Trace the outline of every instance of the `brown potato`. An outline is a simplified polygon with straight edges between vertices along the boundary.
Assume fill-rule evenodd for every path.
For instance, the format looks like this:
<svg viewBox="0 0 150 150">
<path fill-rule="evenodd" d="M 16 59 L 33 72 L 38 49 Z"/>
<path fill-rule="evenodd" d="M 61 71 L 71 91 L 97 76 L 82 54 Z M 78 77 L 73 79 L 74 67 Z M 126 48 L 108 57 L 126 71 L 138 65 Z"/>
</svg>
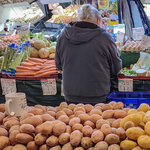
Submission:
<svg viewBox="0 0 150 150">
<path fill-rule="evenodd" d="M 42 124 L 37 126 L 36 126 L 35 130 L 35 134 L 41 133 L 41 128 Z"/>
<path fill-rule="evenodd" d="M 103 141 L 104 137 L 104 135 L 101 131 L 97 130 L 93 132 L 91 138 L 93 143 L 97 143 L 101 141 Z"/>
<path fill-rule="evenodd" d="M 112 101 L 108 103 L 113 106 L 113 105 L 117 103 L 115 101 Z"/>
<path fill-rule="evenodd" d="M 47 121 L 41 125 L 41 129 L 40 130 L 42 134 L 46 135 L 51 134 L 51 133 L 53 129 L 53 124 L 49 121 Z"/>
<path fill-rule="evenodd" d="M 81 114 L 85 114 L 85 112 L 83 111 L 77 111 L 73 114 L 77 117 Z"/>
<path fill-rule="evenodd" d="M 130 128 L 133 127 L 135 127 L 134 123 L 131 121 L 127 121 L 124 125 L 124 127 L 125 131 Z"/>
<path fill-rule="evenodd" d="M 26 144 L 30 142 L 31 141 L 33 141 L 33 137 L 31 135 L 24 133 L 20 133 L 16 135 L 16 141 L 22 144 Z"/>
<path fill-rule="evenodd" d="M 53 127 L 57 124 L 61 122 L 60 120 L 53 120 L 55 121 L 51 121 L 51 122 L 53 126 Z"/>
<path fill-rule="evenodd" d="M 105 138 L 105 142 L 106 142 L 111 145 L 112 144 L 116 144 L 120 142 L 120 139 L 118 135 L 114 134 L 108 134 Z"/>
<path fill-rule="evenodd" d="M 125 110 L 127 114 L 130 109 L 131 108 L 123 108 L 124 112 Z"/>
<path fill-rule="evenodd" d="M 124 105 L 122 102 L 119 102 L 115 104 L 114 103 L 113 108 L 114 110 L 119 109 L 123 109 Z"/>
<path fill-rule="evenodd" d="M 58 136 L 66 131 L 66 124 L 62 122 L 61 122 L 57 124 L 53 127 L 53 134 L 56 136 Z"/>
<path fill-rule="evenodd" d="M 55 146 L 49 149 L 50 150 L 61 150 L 61 148 L 58 144 L 57 146 Z"/>
<path fill-rule="evenodd" d="M 21 126 L 23 124 L 30 124 L 34 126 L 35 127 L 41 124 L 42 124 L 42 119 L 40 117 L 36 116 L 32 116 L 30 117 L 25 119 L 20 122 Z"/>
<path fill-rule="evenodd" d="M 0 104 L 0 112 L 4 113 L 5 111 L 5 104 Z"/>
<path fill-rule="evenodd" d="M 90 147 L 92 148 L 88 148 L 87 150 L 94 150 L 94 147 Z"/>
<path fill-rule="evenodd" d="M 102 111 L 98 109 L 93 109 L 90 111 L 90 115 L 96 114 L 101 115 L 102 115 Z"/>
<path fill-rule="evenodd" d="M 102 115 L 103 119 L 106 119 L 113 118 L 114 112 L 114 110 L 107 110 L 103 112 Z"/>
<path fill-rule="evenodd" d="M 48 114 L 44 114 L 41 116 L 42 122 L 50 121 L 54 121 L 56 119 L 54 117 Z"/>
<path fill-rule="evenodd" d="M 10 120 L 4 123 L 4 125 L 5 129 L 9 130 L 13 125 L 19 125 L 20 124 L 19 121 L 15 120 Z"/>
<path fill-rule="evenodd" d="M 112 133 L 115 134 L 116 134 L 116 130 L 118 129 L 112 127 Z"/>
<path fill-rule="evenodd" d="M 43 110 L 42 110 L 38 108 L 34 108 L 28 111 L 28 112 L 33 114 L 36 115 L 42 115 L 43 114 Z"/>
<path fill-rule="evenodd" d="M 27 149 L 30 150 L 38 150 L 39 148 L 39 146 L 34 142 L 36 141 L 32 141 L 27 144 Z"/>
<path fill-rule="evenodd" d="M 90 116 L 86 114 L 81 114 L 77 116 L 80 118 L 80 119 L 82 123 L 83 123 L 88 120 L 90 120 Z"/>
<path fill-rule="evenodd" d="M 95 106 L 94 108 L 102 111 L 102 107 L 98 106 Z"/>
<path fill-rule="evenodd" d="M 123 118 L 127 116 L 127 112 L 123 110 L 117 110 L 119 111 L 115 111 L 114 116 L 116 119 L 121 118 Z"/>
<path fill-rule="evenodd" d="M 75 117 L 71 119 L 70 118 L 69 125 L 70 126 L 72 127 L 74 124 L 80 123 L 80 118 L 76 117 Z"/>
<path fill-rule="evenodd" d="M 117 119 L 113 118 L 108 119 L 107 120 L 110 124 L 111 127 L 113 123 L 113 122 Z"/>
<path fill-rule="evenodd" d="M 62 102 L 62 104 L 61 102 L 59 106 L 62 111 L 63 108 L 67 108 L 68 106 L 69 105 L 65 102 Z"/>
<path fill-rule="evenodd" d="M 69 120 L 73 119 L 75 116 L 76 115 L 71 115 L 70 117 L 69 115 Z"/>
<path fill-rule="evenodd" d="M 73 150 L 86 150 L 82 147 L 77 147 Z"/>
<path fill-rule="evenodd" d="M 110 125 L 110 124 L 107 120 L 101 119 L 99 119 L 96 123 L 96 127 L 97 129 L 101 129 L 101 128 L 103 124 L 107 124 Z"/>
<path fill-rule="evenodd" d="M 49 150 L 51 148 L 45 144 L 44 145 L 40 146 L 39 150 Z"/>
<path fill-rule="evenodd" d="M 66 129 L 65 133 L 67 133 L 71 134 L 71 127 L 68 125 L 66 125 Z"/>
<path fill-rule="evenodd" d="M 47 111 L 54 111 L 56 114 L 57 110 L 55 107 L 49 106 L 47 107 Z"/>
<path fill-rule="evenodd" d="M 56 113 L 53 111 L 46 111 L 45 114 L 48 114 L 55 118 L 56 117 Z"/>
<path fill-rule="evenodd" d="M 112 129 L 111 129 L 110 125 L 106 124 L 103 124 L 101 128 L 101 130 L 106 137 L 107 135 L 112 133 Z M 114 144 L 115 144 L 115 143 L 114 142 Z"/>
<path fill-rule="evenodd" d="M 81 141 L 82 148 L 83 147 L 87 149 L 93 146 L 93 145 L 92 141 L 90 137 L 83 137 Z"/>
<path fill-rule="evenodd" d="M 24 145 L 20 144 L 15 145 L 12 149 L 13 150 L 27 150 L 27 149 Z"/>
<path fill-rule="evenodd" d="M 53 135 L 52 135 L 46 140 L 46 144 L 51 147 L 58 145 L 58 141 L 59 141 L 57 137 Z"/>
<path fill-rule="evenodd" d="M 113 144 L 109 146 L 108 149 L 109 150 L 120 150 L 120 146 L 116 144 Z"/>
<path fill-rule="evenodd" d="M 3 149 L 4 150 L 12 150 L 13 146 L 8 146 Z"/>
<path fill-rule="evenodd" d="M 126 133 L 124 129 L 120 127 L 116 130 L 116 134 L 120 137 L 119 138 L 123 140 L 124 139 L 126 138 Z"/>
<path fill-rule="evenodd" d="M 70 104 L 69 103 L 68 108 L 73 111 L 76 106 L 75 104 Z"/>
<path fill-rule="evenodd" d="M 9 133 L 10 133 L 14 130 L 16 130 L 20 131 L 20 125 L 14 125 L 10 128 Z"/>
<path fill-rule="evenodd" d="M 82 130 L 83 135 L 87 137 L 91 137 L 91 136 L 93 132 L 92 126 L 91 128 L 89 125 L 87 125 L 83 127 Z"/>
<path fill-rule="evenodd" d="M 20 121 L 21 121 L 29 117 L 34 116 L 34 114 L 33 113 L 29 113 L 20 117 Z"/>
<path fill-rule="evenodd" d="M 108 148 L 108 144 L 104 141 L 100 141 L 102 142 L 99 142 L 95 145 L 94 150 L 107 150 Z"/>
<path fill-rule="evenodd" d="M 82 137 L 82 133 L 78 130 L 76 130 L 72 132 L 70 136 L 70 142 L 72 146 L 78 146 L 80 144 Z"/>
<path fill-rule="evenodd" d="M 77 111 L 81 111 L 86 112 L 84 108 L 82 107 L 75 107 L 74 109 L 74 113 Z"/>
<path fill-rule="evenodd" d="M 4 128 L 0 128 L 0 136 L 4 136 L 8 137 L 8 131 L 5 129 Z"/>
<path fill-rule="evenodd" d="M 8 137 L 4 136 L 0 136 L 0 150 L 2 150 L 6 147 L 9 146 L 10 142 Z"/>
<path fill-rule="evenodd" d="M 76 125 L 75 123 L 72 127 L 72 131 L 79 130 L 81 133 L 82 131 L 83 125 L 78 123 Z"/>
<path fill-rule="evenodd" d="M 0 112 L 0 123 L 2 123 L 4 118 L 5 118 L 5 116 L 3 112 Z"/>
<path fill-rule="evenodd" d="M 84 107 L 84 104 L 83 103 L 79 103 L 75 106 L 80 107 Z"/>
<path fill-rule="evenodd" d="M 87 120 L 89 121 L 84 122 L 84 126 L 88 125 L 92 127 L 94 129 L 95 128 L 95 124 L 91 121 Z"/>
<path fill-rule="evenodd" d="M 70 141 L 70 134 L 68 133 L 62 133 L 59 137 L 59 143 L 62 145 L 64 145 Z"/>
<path fill-rule="evenodd" d="M 86 113 L 88 113 L 93 109 L 95 108 L 90 104 L 86 104 L 85 106 L 84 104 L 84 108 L 86 111 Z"/>
<path fill-rule="evenodd" d="M 40 133 L 36 135 L 34 139 L 34 140 L 37 145 L 41 145 L 45 143 L 47 138 L 47 136 Z"/>
<path fill-rule="evenodd" d="M 101 116 L 97 114 L 92 114 L 90 117 L 90 121 L 91 121 L 95 124 L 99 119 L 103 119 L 102 116 Z"/>
<path fill-rule="evenodd" d="M 60 150 L 73 150 L 73 148 L 71 144 L 70 143 L 69 141 L 67 144 L 63 145 L 62 149 Z"/>
<path fill-rule="evenodd" d="M 10 117 L 12 116 L 10 116 L 8 116 L 3 119 L 3 124 L 8 121 L 11 120 L 15 120 L 19 121 L 19 119 L 15 116 Z"/>
<path fill-rule="evenodd" d="M 121 127 L 120 126 L 120 123 L 122 119 L 118 119 L 114 121 L 112 125 L 112 127 L 117 128 Z"/>
<path fill-rule="evenodd" d="M 20 126 L 20 132 L 30 134 L 32 134 L 35 130 L 34 126 L 30 124 L 24 124 Z"/>
<path fill-rule="evenodd" d="M 46 112 L 46 110 L 44 106 L 40 105 L 35 105 L 34 108 L 39 108 L 40 109 L 44 112 Z"/>
<path fill-rule="evenodd" d="M 60 120 L 61 122 L 65 122 L 63 123 L 67 124 L 69 123 L 69 117 L 66 115 L 62 115 L 57 119 Z"/>
<path fill-rule="evenodd" d="M 95 107 L 98 106 L 102 107 L 101 108 L 106 104 L 102 103 L 99 103 L 95 105 Z"/>
<path fill-rule="evenodd" d="M 62 115 L 66 115 L 66 113 L 64 111 L 60 111 L 56 113 L 56 119 L 57 119 Z"/>
<path fill-rule="evenodd" d="M 112 105 L 108 104 L 106 104 L 102 107 L 102 111 L 105 111 L 113 108 Z"/>
<path fill-rule="evenodd" d="M 17 139 L 16 141 L 16 137 L 20 132 L 18 130 L 14 130 L 10 133 L 9 137 L 11 145 L 15 145 L 18 144 Z"/>
<path fill-rule="evenodd" d="M 73 111 L 67 108 L 65 108 L 61 110 L 64 111 L 68 117 L 72 115 L 73 115 Z"/>
</svg>

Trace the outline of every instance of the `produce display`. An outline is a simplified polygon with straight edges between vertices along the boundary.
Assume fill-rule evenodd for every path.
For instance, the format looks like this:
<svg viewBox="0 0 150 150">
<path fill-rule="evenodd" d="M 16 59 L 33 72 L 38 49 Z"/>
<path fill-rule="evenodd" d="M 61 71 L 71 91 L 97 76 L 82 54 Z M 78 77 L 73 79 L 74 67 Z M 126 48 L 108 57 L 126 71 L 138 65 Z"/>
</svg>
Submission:
<svg viewBox="0 0 150 150">
<path fill-rule="evenodd" d="M 67 103 L 63 102 L 57 107 L 46 106 L 38 105 L 28 107 L 28 113 L 25 115 L 20 117 L 10 116 L 5 116 L 5 105 L 0 103 L 0 142 L 0 150 L 16 150 L 20 149 L 27 150 L 73 150 L 125 150 L 146 150 L 150 149 L 150 130 L 149 132 L 150 124 L 150 109 L 149 105 L 144 103 L 140 105 L 138 109 L 123 108 L 124 104 L 121 102 L 111 102 L 108 104 L 99 103 L 94 106 L 87 104 L 85 105 L 81 103 L 76 105 L 74 104 L 67 105 Z"/>
</svg>

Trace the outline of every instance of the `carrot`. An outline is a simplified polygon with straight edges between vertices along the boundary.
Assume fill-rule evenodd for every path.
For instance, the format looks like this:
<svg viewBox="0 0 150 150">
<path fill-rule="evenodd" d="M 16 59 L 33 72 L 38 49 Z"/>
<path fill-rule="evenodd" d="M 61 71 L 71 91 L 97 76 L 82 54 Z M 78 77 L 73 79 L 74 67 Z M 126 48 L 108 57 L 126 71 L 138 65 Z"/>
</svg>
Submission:
<svg viewBox="0 0 150 150">
<path fill-rule="evenodd" d="M 41 59 L 37 58 L 29 58 L 27 59 L 34 62 L 42 63 L 46 62 L 45 61 Z"/>
<path fill-rule="evenodd" d="M 49 71 L 47 72 L 42 73 L 34 76 L 37 77 L 44 77 L 48 76 L 52 74 L 55 74 L 57 72 L 55 71 Z"/>
<path fill-rule="evenodd" d="M 29 67 L 37 65 L 34 63 L 27 62 L 23 62 L 22 61 L 21 66 L 25 66 Z"/>
<path fill-rule="evenodd" d="M 38 67 L 30 67 L 30 70 L 35 71 L 39 71 L 41 69 Z"/>
<path fill-rule="evenodd" d="M 38 74 L 39 74 L 50 71 L 57 71 L 57 69 L 55 68 L 49 68 L 51 69 L 41 70 L 35 73 Z"/>
<path fill-rule="evenodd" d="M 16 66 L 17 70 L 18 69 L 30 70 L 30 67 L 20 66 Z"/>
<path fill-rule="evenodd" d="M 25 72 L 29 72 L 29 71 L 29 70 L 20 69 L 16 69 L 17 74 L 19 71 L 21 73 Z M 31 72 L 36 73 L 35 71 L 30 71 Z"/>
<path fill-rule="evenodd" d="M 34 76 L 36 74 L 31 72 L 24 73 L 26 72 L 22 73 L 15 73 L 16 76 Z"/>
<path fill-rule="evenodd" d="M 50 65 L 46 66 L 40 68 L 43 70 L 52 68 L 56 67 L 55 68 L 57 67 L 54 65 Z"/>
</svg>

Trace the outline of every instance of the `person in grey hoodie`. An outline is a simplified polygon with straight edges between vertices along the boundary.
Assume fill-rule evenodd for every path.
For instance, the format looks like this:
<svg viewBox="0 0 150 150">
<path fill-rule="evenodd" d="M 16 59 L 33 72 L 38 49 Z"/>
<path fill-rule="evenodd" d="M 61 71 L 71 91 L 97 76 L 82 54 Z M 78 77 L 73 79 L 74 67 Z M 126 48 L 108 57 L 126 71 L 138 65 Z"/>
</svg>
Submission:
<svg viewBox="0 0 150 150">
<path fill-rule="evenodd" d="M 101 17 L 97 9 L 95 9 L 91 4 L 85 4 L 79 11 L 78 15 L 79 21 L 74 23 L 70 23 L 59 36 L 57 43 L 55 55 L 55 63 L 57 68 L 63 71 L 62 77 L 63 79 L 63 90 L 65 97 L 66 102 L 71 103 L 82 103 L 86 104 L 88 103 L 92 104 L 101 103 L 106 103 L 106 98 L 110 90 L 110 78 L 117 75 L 121 69 L 122 65 L 121 59 L 119 57 L 116 46 L 111 36 L 103 29 L 99 27 L 100 23 Z"/>
</svg>

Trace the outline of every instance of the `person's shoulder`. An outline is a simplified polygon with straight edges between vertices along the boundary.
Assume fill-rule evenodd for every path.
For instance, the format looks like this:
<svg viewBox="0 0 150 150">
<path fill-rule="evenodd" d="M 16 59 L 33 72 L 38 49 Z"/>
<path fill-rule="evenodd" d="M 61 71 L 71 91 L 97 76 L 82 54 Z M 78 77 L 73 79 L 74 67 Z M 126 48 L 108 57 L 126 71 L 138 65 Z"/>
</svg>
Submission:
<svg viewBox="0 0 150 150">
<path fill-rule="evenodd" d="M 102 30 L 101 35 L 100 33 L 98 37 L 102 37 L 102 38 L 111 40 L 112 38 L 110 34 L 111 33 L 109 33 L 104 29 L 99 28 L 101 29 L 99 30 Z"/>
</svg>

